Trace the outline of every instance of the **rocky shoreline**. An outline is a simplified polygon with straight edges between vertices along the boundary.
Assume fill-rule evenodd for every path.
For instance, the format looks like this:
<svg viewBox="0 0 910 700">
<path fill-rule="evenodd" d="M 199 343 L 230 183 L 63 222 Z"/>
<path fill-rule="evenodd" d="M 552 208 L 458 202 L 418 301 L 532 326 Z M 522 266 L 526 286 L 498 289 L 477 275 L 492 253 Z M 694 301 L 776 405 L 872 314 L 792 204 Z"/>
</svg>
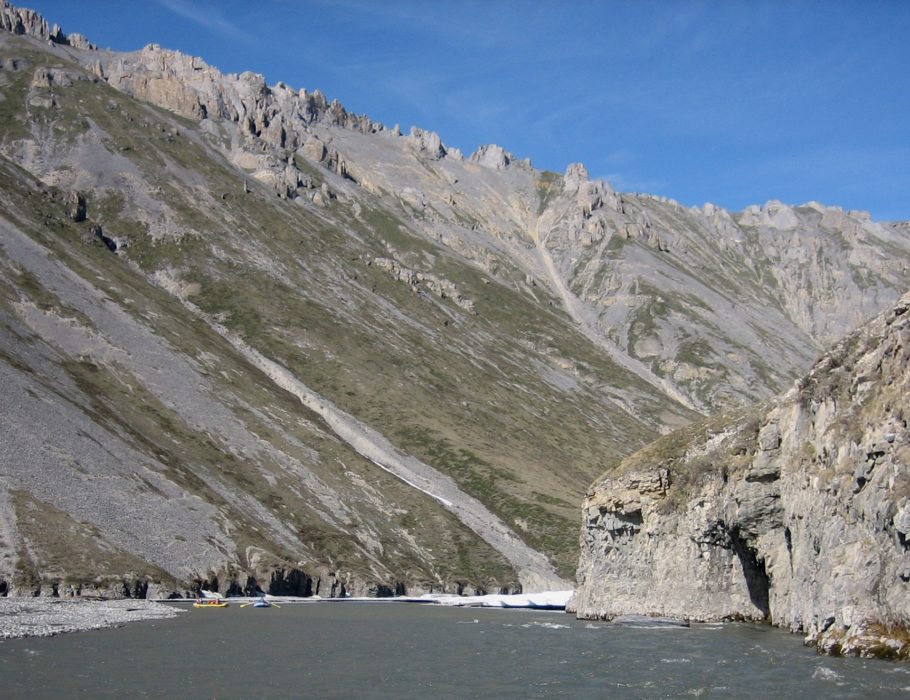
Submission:
<svg viewBox="0 0 910 700">
<path fill-rule="evenodd" d="M 30 637 L 48 637 L 63 633 L 115 627 L 131 622 L 143 620 L 172 618 L 184 612 L 176 608 L 151 601 L 130 599 L 97 601 L 36 598 L 1 598 L 0 603 L 0 639 L 12 639 Z"/>
</svg>

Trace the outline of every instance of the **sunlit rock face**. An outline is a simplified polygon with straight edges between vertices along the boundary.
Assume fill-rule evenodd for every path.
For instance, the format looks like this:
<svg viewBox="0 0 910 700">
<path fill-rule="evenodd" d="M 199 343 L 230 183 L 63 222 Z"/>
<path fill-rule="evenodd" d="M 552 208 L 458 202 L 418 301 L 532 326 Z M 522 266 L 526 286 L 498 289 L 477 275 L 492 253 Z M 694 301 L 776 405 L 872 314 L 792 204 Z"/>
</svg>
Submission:
<svg viewBox="0 0 910 700">
<path fill-rule="evenodd" d="M 573 605 L 580 617 L 605 618 L 628 613 L 677 616 L 695 620 L 764 620 L 806 635 L 807 642 L 826 652 L 907 658 L 909 652 L 908 629 L 910 570 L 910 434 L 907 429 L 910 363 L 910 294 L 891 309 L 833 347 L 788 393 L 764 409 L 726 416 L 672 434 L 632 456 L 596 483 L 585 499 L 579 585 Z"/>
</svg>

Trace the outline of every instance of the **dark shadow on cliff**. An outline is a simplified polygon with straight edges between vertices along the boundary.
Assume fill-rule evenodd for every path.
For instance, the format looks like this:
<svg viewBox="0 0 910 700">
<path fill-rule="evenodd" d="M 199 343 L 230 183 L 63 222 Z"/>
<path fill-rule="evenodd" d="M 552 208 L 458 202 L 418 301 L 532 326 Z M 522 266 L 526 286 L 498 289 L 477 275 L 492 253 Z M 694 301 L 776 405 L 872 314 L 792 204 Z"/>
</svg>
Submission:
<svg viewBox="0 0 910 700">
<path fill-rule="evenodd" d="M 739 559 L 742 566 L 745 579 L 751 602 L 760 610 L 765 620 L 770 622 L 769 594 L 770 580 L 765 569 L 764 560 L 759 561 L 753 548 L 749 547 L 737 528 L 732 528 L 729 533 L 733 550 Z"/>
</svg>

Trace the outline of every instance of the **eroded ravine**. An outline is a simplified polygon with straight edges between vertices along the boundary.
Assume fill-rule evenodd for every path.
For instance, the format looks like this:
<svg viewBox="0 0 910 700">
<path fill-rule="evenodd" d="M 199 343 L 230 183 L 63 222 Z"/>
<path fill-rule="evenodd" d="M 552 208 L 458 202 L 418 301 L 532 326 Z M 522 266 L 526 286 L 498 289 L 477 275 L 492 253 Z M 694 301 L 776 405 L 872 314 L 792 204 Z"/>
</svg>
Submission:
<svg viewBox="0 0 910 700">
<path fill-rule="evenodd" d="M 546 245 L 546 237 L 541 237 L 540 224 L 543 214 L 536 216 L 532 214 L 528 232 L 535 246 L 538 258 L 543 265 L 549 282 L 562 300 L 564 309 L 573 320 L 579 331 L 605 352 L 613 362 L 637 376 L 687 408 L 700 413 L 706 413 L 706 409 L 693 397 L 688 396 L 666 378 L 657 376 L 641 362 L 632 357 L 595 330 L 593 323 L 589 320 L 590 314 L 583 306 L 577 296 L 568 289 Z"/>
</svg>

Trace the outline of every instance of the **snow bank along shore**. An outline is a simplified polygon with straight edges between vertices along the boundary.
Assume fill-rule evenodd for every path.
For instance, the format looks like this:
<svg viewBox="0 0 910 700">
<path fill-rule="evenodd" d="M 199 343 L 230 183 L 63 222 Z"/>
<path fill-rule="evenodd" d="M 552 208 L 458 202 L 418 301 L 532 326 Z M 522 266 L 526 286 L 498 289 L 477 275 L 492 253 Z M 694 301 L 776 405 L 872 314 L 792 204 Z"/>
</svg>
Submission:
<svg viewBox="0 0 910 700">
<path fill-rule="evenodd" d="M 349 603 L 353 602 L 370 603 L 415 603 L 459 607 L 484 607 L 564 610 L 573 590 L 566 591 L 548 591 L 526 594 L 494 594 L 474 596 L 462 596 L 451 594 L 426 594 L 419 596 L 325 598 L 318 596 L 303 597 L 263 595 L 269 602 L 284 603 Z M 256 601 L 257 597 L 246 598 L 240 597 L 225 598 L 222 594 L 202 591 L 201 596 L 207 598 L 215 598 L 239 603 Z M 190 602 L 190 599 L 169 599 L 169 603 Z"/>
</svg>

